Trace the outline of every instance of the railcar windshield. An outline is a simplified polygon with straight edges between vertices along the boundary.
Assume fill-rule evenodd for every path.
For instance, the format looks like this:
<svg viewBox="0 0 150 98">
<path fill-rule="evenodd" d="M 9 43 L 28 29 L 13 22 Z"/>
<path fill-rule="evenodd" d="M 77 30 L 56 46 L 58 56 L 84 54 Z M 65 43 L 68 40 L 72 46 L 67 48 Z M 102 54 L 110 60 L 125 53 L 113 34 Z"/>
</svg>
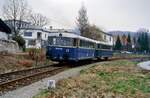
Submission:
<svg viewBox="0 0 150 98">
<path fill-rule="evenodd" d="M 48 37 L 48 43 L 49 45 L 60 46 L 74 46 L 74 39 L 73 38 L 61 37 Z"/>
</svg>

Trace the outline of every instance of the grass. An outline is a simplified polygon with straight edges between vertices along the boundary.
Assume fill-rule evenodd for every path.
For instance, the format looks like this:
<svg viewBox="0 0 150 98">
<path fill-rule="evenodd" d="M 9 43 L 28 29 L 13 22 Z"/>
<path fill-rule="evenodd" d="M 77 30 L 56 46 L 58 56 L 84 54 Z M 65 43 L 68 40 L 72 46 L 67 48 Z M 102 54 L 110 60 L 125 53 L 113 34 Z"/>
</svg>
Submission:
<svg viewBox="0 0 150 98">
<path fill-rule="evenodd" d="M 48 90 L 41 90 L 41 92 L 36 96 L 32 98 L 39 98 L 44 97 L 48 97 Z"/>
<path fill-rule="evenodd" d="M 64 95 L 64 98 L 83 98 L 87 97 L 94 98 L 98 96 L 98 97 L 103 98 L 144 98 L 150 98 L 150 73 L 143 74 L 136 66 L 136 62 L 132 62 L 127 60 L 122 60 L 118 61 L 114 61 L 110 62 L 102 63 L 100 65 L 92 67 L 86 70 L 82 70 L 80 75 L 77 77 L 67 79 L 59 81 L 57 84 L 57 88 L 52 90 L 49 90 L 43 94 L 40 94 L 36 97 L 36 95 L 34 98 L 62 98 Z M 39 97 L 38 97 L 39 95 L 41 96 Z"/>
<path fill-rule="evenodd" d="M 119 53 L 113 53 L 113 56 L 116 57 L 149 57 L 149 55 L 139 54 L 131 54 L 121 53 L 123 54 Z"/>
</svg>

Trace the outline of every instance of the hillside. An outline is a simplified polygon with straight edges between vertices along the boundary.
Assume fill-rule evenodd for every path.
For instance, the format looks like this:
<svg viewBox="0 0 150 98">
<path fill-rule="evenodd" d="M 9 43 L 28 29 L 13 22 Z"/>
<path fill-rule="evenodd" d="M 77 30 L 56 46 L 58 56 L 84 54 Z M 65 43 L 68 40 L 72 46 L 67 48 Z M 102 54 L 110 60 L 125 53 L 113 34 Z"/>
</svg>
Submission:
<svg viewBox="0 0 150 98">
<path fill-rule="evenodd" d="M 129 33 L 131 36 L 132 37 L 136 37 L 137 36 L 137 32 L 125 31 L 111 31 L 107 33 L 114 35 L 112 36 L 116 36 L 120 35 L 121 36 L 125 34 L 127 36 Z"/>
</svg>

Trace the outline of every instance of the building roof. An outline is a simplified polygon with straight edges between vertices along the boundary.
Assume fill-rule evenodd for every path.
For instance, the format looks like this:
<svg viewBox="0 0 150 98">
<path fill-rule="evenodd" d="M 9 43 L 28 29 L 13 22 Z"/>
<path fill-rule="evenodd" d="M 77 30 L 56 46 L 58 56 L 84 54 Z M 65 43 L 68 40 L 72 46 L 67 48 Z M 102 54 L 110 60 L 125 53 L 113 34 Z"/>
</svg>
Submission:
<svg viewBox="0 0 150 98">
<path fill-rule="evenodd" d="M 11 32 L 11 30 L 8 26 L 8 25 L 5 24 L 4 21 L 3 22 L 0 18 L 0 31 L 5 32 L 8 34 L 12 33 Z"/>
<path fill-rule="evenodd" d="M 15 20 L 15 22 L 20 22 L 26 24 L 32 24 L 30 22 L 19 20 Z M 8 19 L 10 20 L 4 20 L 4 22 L 7 22 L 5 23 L 10 22 L 14 22 L 14 20 L 12 19 Z"/>
</svg>

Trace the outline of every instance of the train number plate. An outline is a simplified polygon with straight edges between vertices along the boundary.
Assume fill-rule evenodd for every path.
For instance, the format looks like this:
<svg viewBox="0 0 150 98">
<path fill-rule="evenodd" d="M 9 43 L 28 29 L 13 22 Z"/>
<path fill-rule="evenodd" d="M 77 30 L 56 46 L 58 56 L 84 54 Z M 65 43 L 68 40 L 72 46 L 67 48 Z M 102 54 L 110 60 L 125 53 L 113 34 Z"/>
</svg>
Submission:
<svg viewBox="0 0 150 98">
<path fill-rule="evenodd" d="M 64 50 L 61 48 L 56 48 L 56 50 Z"/>
</svg>

